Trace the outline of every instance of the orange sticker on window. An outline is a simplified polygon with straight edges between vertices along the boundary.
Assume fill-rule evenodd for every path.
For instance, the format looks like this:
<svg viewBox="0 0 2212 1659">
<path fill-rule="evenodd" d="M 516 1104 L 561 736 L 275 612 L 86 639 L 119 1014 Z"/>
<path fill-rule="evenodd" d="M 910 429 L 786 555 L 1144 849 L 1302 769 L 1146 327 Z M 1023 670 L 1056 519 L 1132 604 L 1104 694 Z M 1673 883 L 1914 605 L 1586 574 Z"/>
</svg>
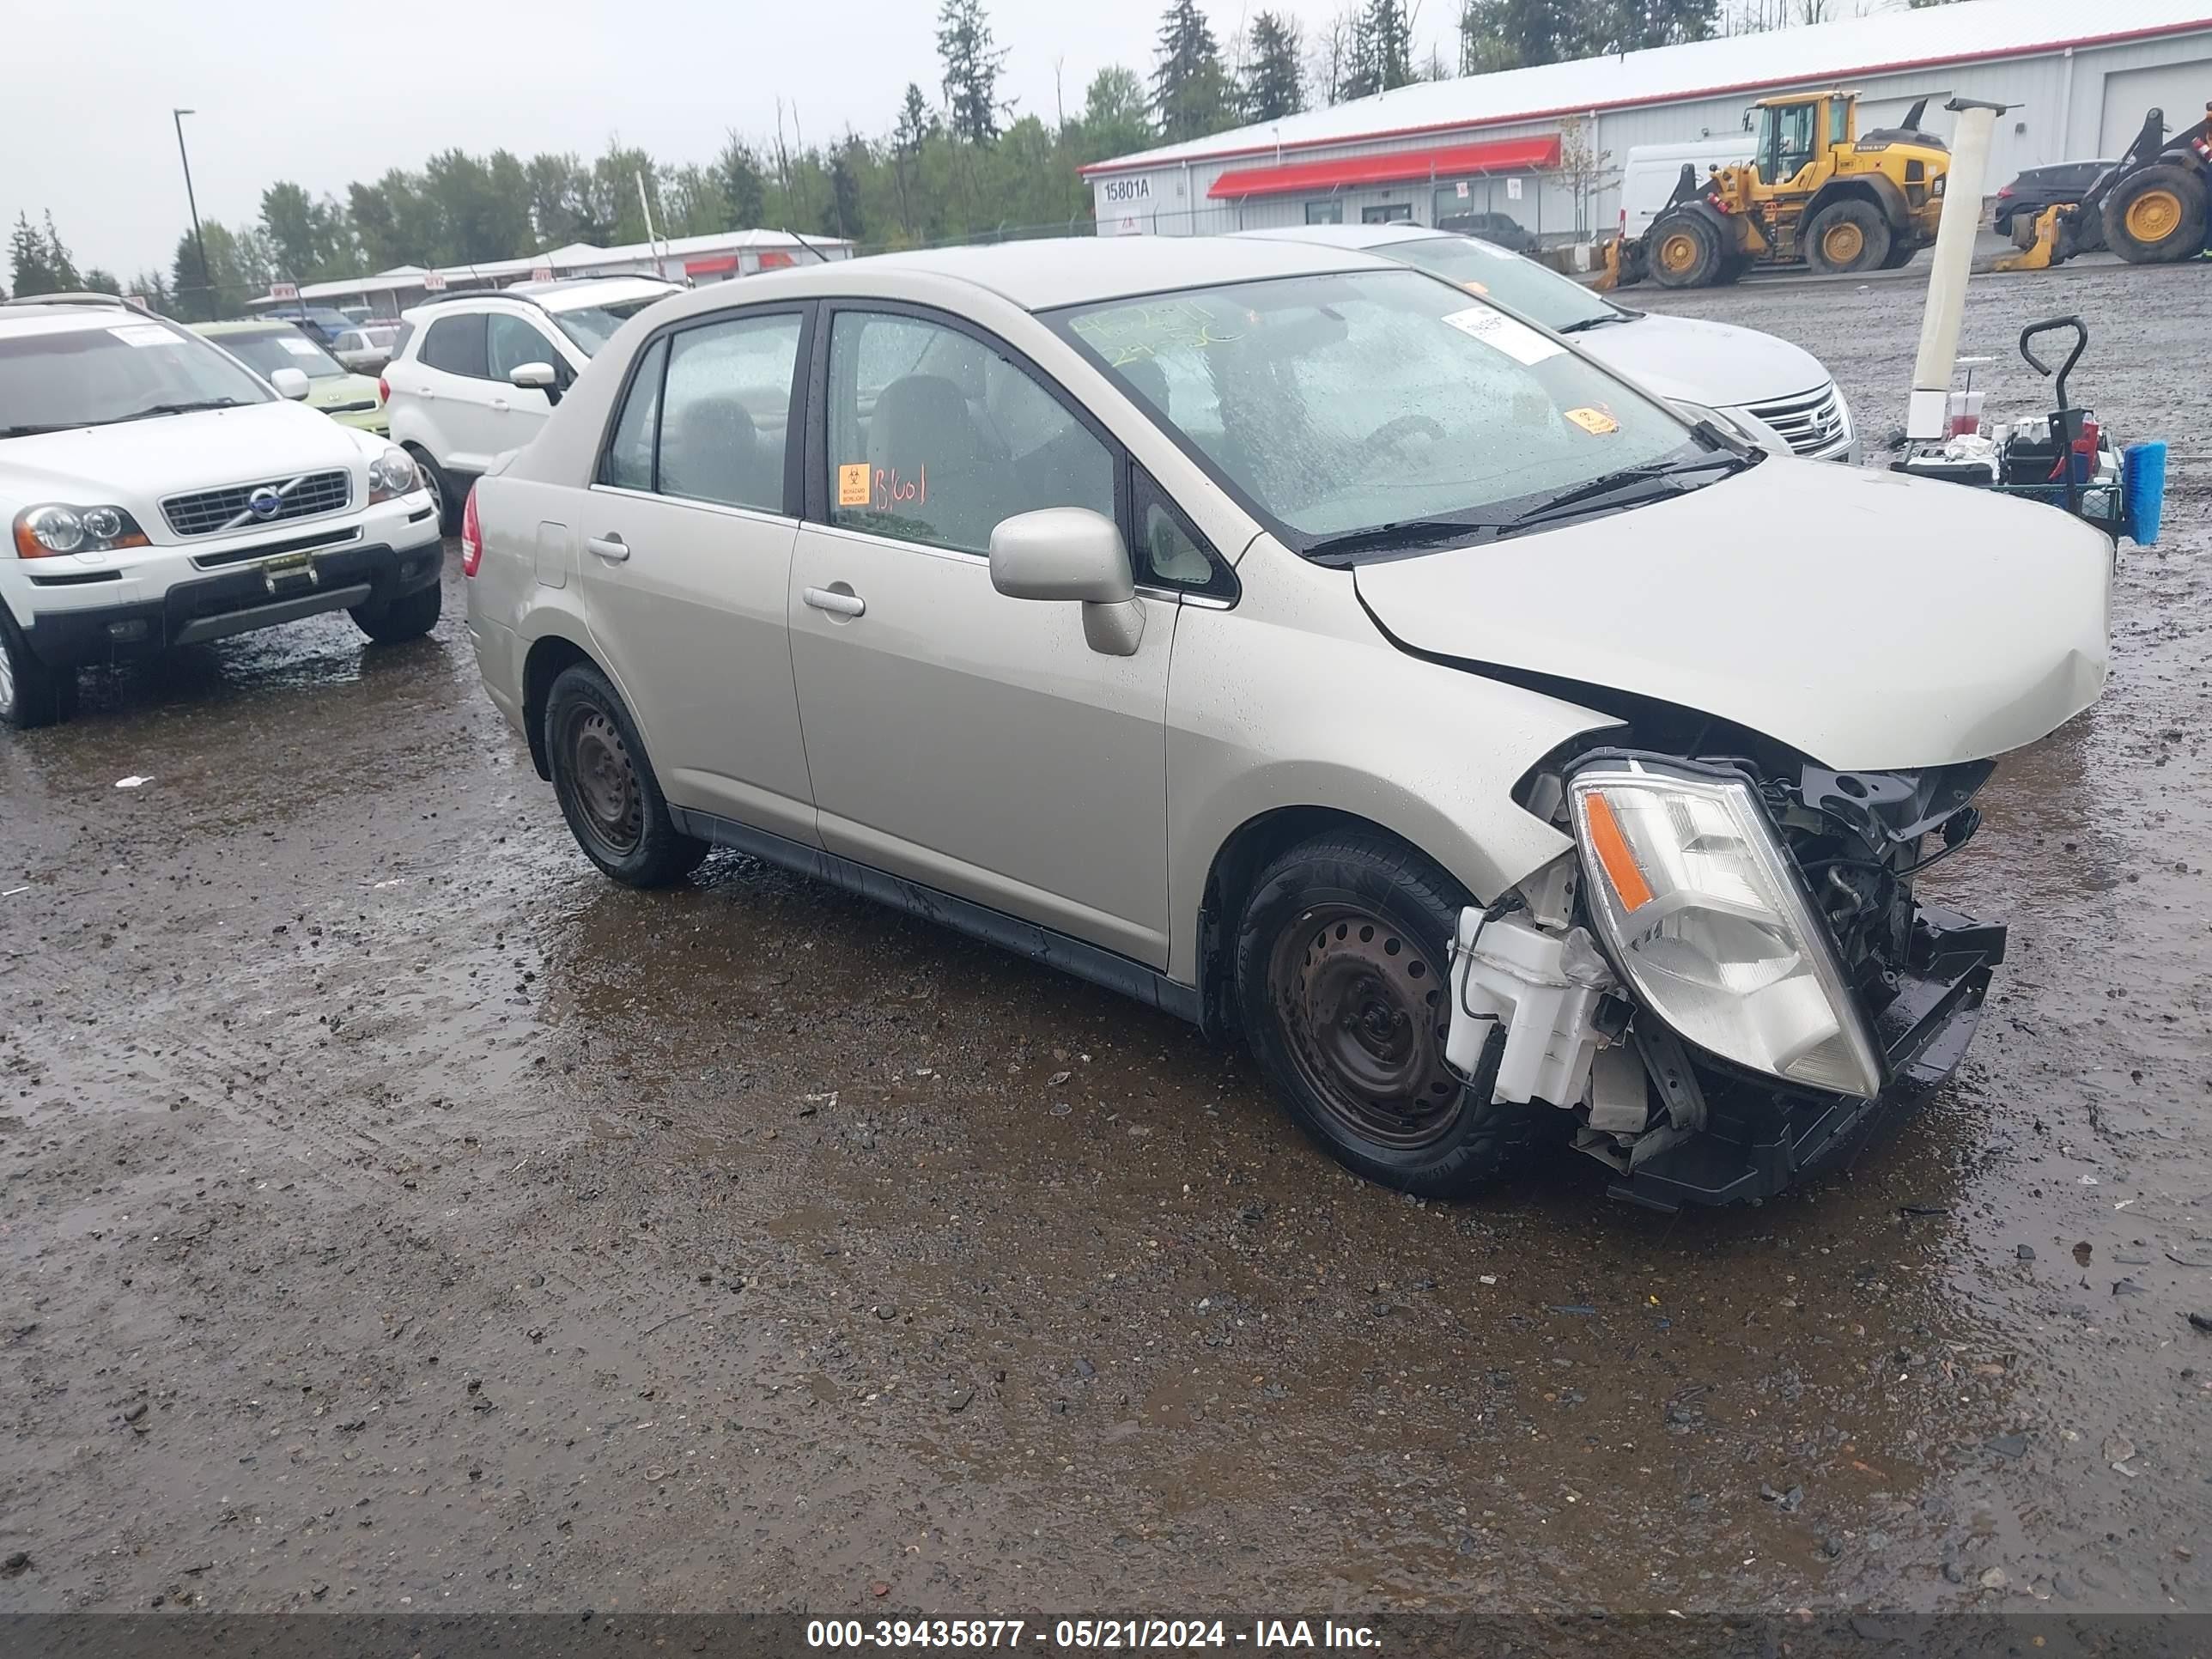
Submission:
<svg viewBox="0 0 2212 1659">
<path fill-rule="evenodd" d="M 1459 284 L 1464 290 L 1479 297 L 1487 297 L 1491 291 L 1486 284 L 1477 280 L 1468 280 Z"/>
<path fill-rule="evenodd" d="M 841 465 L 838 470 L 838 504 L 842 507 L 867 507 L 871 500 L 870 469 L 867 463 Z"/>
<path fill-rule="evenodd" d="M 1580 407 L 1565 411 L 1565 418 L 1594 435 L 1607 435 L 1620 430 L 1620 422 L 1603 410 L 1590 407 Z"/>
</svg>

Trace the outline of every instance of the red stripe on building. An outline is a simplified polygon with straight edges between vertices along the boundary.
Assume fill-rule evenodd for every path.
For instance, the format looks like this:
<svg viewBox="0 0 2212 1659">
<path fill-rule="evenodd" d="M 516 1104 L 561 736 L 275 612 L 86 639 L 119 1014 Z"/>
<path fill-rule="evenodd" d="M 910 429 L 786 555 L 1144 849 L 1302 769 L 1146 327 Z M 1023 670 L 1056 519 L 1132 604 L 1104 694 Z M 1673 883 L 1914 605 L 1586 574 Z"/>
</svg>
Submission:
<svg viewBox="0 0 2212 1659">
<path fill-rule="evenodd" d="M 688 276 L 696 276 L 725 274 L 737 271 L 738 265 L 738 258 L 733 255 L 693 259 L 686 261 L 684 268 Z"/>
<path fill-rule="evenodd" d="M 1186 166 L 1291 149 L 1312 149 L 1482 128 L 1533 120 L 1662 106 L 1768 89 L 1844 86 L 1859 78 L 1970 63 L 2005 61 L 2202 31 L 2212 24 L 2212 16 L 2041 43 L 1949 53 L 1869 64 L 1805 76 L 1752 79 L 1679 90 L 1293 141 L 1286 144 L 1261 143 L 1151 160 L 1139 156 L 1086 164 L 1077 170 L 1083 179 Z"/>
<path fill-rule="evenodd" d="M 1211 199 L 1227 199 L 1290 193 L 1315 193 L 1370 185 L 1488 173 L 1553 168 L 1560 163 L 1561 139 L 1553 134 L 1455 146 L 1226 171 L 1215 179 L 1207 193 Z"/>
</svg>

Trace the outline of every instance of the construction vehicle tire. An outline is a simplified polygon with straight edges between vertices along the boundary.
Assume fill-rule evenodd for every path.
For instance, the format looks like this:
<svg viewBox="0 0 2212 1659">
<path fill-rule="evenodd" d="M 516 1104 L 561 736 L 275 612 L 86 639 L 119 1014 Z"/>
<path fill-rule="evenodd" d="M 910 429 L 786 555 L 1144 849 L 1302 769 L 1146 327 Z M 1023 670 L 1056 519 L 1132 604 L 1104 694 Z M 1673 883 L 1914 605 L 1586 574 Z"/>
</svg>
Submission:
<svg viewBox="0 0 2212 1659">
<path fill-rule="evenodd" d="M 1679 289 L 1709 285 L 1717 278 L 1723 259 L 1719 233 L 1704 216 L 1692 211 L 1662 215 L 1644 239 L 1649 274 L 1663 287 Z"/>
<path fill-rule="evenodd" d="M 1828 275 L 1846 274 L 1880 268 L 1891 252 L 1893 235 L 1887 220 L 1874 203 L 1848 198 L 1820 210 L 1807 228 L 1802 240 L 1807 261 L 1814 270 Z"/>
<path fill-rule="evenodd" d="M 1732 255 L 1724 257 L 1721 261 L 1715 279 L 1718 285 L 1730 285 L 1737 283 L 1754 263 L 1749 255 Z"/>
<path fill-rule="evenodd" d="M 1909 264 L 1919 250 L 1921 245 L 1916 242 L 1896 239 L 1879 267 L 1883 270 L 1900 269 Z"/>
<path fill-rule="evenodd" d="M 2205 249 L 2208 211 L 2207 185 L 2204 176 L 2181 164 L 2159 163 L 2142 169 L 2122 180 L 2109 194 L 2103 207 L 2103 227 L 2106 246 L 2132 264 L 2170 263 L 2195 257 Z"/>
<path fill-rule="evenodd" d="M 2023 251 L 2033 247 L 2036 240 L 2036 216 L 2016 214 L 2010 222 L 2009 238 L 2015 247 Z"/>
</svg>

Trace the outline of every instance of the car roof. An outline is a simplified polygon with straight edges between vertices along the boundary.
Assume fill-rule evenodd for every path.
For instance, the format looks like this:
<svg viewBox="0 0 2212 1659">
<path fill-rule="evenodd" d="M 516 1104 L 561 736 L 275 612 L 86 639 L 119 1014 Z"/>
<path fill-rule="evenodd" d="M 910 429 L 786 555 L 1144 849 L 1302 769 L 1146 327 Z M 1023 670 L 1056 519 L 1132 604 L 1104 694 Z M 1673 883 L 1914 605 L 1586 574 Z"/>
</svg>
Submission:
<svg viewBox="0 0 2212 1659">
<path fill-rule="evenodd" d="M 52 303 L 34 305 L 0 306 L 0 337 L 18 337 L 92 330 L 149 323 L 162 323 L 166 320 L 137 309 L 94 304 Z"/>
<path fill-rule="evenodd" d="M 1052 239 L 913 251 L 805 265 L 741 279 L 732 297 L 723 283 L 693 291 L 674 303 L 683 313 L 743 300 L 846 294 L 894 298 L 908 277 L 921 289 L 951 283 L 984 291 L 1030 312 L 1231 283 L 1336 271 L 1395 268 L 1360 252 L 1224 236 L 1188 237 L 1146 236 Z"/>
<path fill-rule="evenodd" d="M 1457 234 L 1429 227 L 1401 222 L 1387 224 L 1334 224 L 1281 227 L 1233 232 L 1237 239 L 1276 240 L 1349 249 L 1362 250 L 1414 240 L 1435 240 Z"/>
<path fill-rule="evenodd" d="M 272 317 L 255 319 L 227 319 L 187 325 L 193 331 L 212 337 L 278 329 L 289 329 L 298 333 L 295 319 Z"/>
<path fill-rule="evenodd" d="M 428 320 L 469 302 L 506 301 L 550 313 L 633 299 L 665 297 L 686 291 L 682 286 L 660 278 L 635 275 L 619 275 L 599 277 L 560 279 L 541 283 L 526 282 L 500 288 L 456 291 L 434 295 L 403 312 L 400 323 Z M 392 319 L 372 319 L 372 325 L 397 326 Z"/>
</svg>

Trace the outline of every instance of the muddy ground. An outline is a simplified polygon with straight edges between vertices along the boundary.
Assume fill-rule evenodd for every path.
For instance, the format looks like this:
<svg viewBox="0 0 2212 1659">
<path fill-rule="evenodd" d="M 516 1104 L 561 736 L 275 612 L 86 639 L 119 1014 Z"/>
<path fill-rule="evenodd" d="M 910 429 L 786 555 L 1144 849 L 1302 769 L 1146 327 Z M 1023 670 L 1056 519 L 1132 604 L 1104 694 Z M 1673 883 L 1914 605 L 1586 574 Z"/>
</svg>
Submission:
<svg viewBox="0 0 2212 1659">
<path fill-rule="evenodd" d="M 1666 1218 L 1607 1202 L 1597 1166 L 1562 1152 L 1521 1188 L 1462 1206 L 1413 1204 L 1343 1175 L 1291 1134 L 1244 1058 L 1106 993 L 726 855 L 681 891 L 641 896 L 598 878 L 474 678 L 450 569 L 447 618 L 431 641 L 380 653 L 330 619 L 90 679 L 80 720 L 0 745 L 0 1609 L 1226 1609 L 2033 1606 L 2212 1609 L 2212 1188 L 2207 510 L 2212 319 L 2204 271 L 2075 270 L 1977 283 L 1963 349 L 1993 356 L 1992 410 L 2042 404 L 2010 342 L 2026 319 L 2079 310 L 2096 334 L 2077 387 L 2119 429 L 2176 442 L 2167 544 L 2122 554 L 2112 690 L 2098 708 L 1998 772 L 1982 837 L 1930 879 L 1939 896 L 2012 920 L 2014 951 L 1962 1077 L 1850 1170 L 1762 1209 Z M 1826 357 L 1875 437 L 1901 422 L 1919 297 L 1887 283 L 1638 299 L 1786 333 Z"/>
</svg>

